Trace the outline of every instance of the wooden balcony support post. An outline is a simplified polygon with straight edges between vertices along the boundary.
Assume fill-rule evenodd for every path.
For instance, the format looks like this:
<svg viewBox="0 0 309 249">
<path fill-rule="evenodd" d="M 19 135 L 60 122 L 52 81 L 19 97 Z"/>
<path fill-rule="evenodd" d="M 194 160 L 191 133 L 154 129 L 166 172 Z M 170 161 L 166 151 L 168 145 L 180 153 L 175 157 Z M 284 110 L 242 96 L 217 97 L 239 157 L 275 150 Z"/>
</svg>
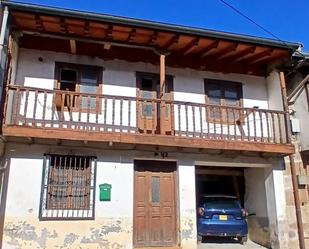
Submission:
<svg viewBox="0 0 309 249">
<path fill-rule="evenodd" d="M 164 123 L 165 107 L 164 97 L 165 79 L 165 59 L 166 55 L 162 53 L 160 55 L 160 97 L 161 101 L 160 106 L 160 133 L 163 134 L 165 133 Z"/>
<path fill-rule="evenodd" d="M 301 249 L 305 249 L 305 245 L 304 230 L 302 219 L 301 207 L 299 195 L 296 171 L 295 167 L 296 167 L 294 159 L 294 155 L 289 155 L 290 167 L 292 182 L 293 189 L 293 193 L 295 208 L 297 224 L 298 232 L 299 244 L 299 248 Z M 284 111 L 287 112 L 286 115 L 286 126 L 287 142 L 291 143 L 291 128 L 289 122 L 290 121 L 288 104 L 286 87 L 285 76 L 283 72 L 280 72 L 280 81 L 282 97 Z"/>
</svg>

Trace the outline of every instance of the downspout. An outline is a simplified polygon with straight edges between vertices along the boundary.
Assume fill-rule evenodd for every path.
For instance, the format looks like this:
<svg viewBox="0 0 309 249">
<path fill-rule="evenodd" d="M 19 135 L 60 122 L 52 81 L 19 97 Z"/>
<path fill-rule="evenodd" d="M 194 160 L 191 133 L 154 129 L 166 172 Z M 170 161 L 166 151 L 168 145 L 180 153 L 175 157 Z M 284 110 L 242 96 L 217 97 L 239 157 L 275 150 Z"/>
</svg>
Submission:
<svg viewBox="0 0 309 249">
<path fill-rule="evenodd" d="M 0 62 L 2 59 L 2 53 L 5 43 L 4 45 L 5 34 L 7 26 L 8 18 L 9 14 L 8 7 L 6 6 L 3 13 L 3 17 L 2 22 L 0 34 Z"/>
<path fill-rule="evenodd" d="M 298 230 L 299 246 L 300 249 L 305 249 L 304 229 L 303 226 L 302 218 L 300 201 L 299 196 L 298 186 L 296 173 L 295 166 L 294 153 L 293 155 L 289 155 L 290 167 L 292 181 L 293 193 L 296 214 L 297 226 Z M 290 122 L 290 118 L 288 104 L 286 86 L 285 77 L 283 72 L 280 72 L 280 82 L 282 95 L 283 107 L 285 112 L 287 112 L 287 118 L 286 122 L 288 122 L 287 126 L 287 131 L 288 141 L 291 142 L 291 128 L 289 122 Z"/>
</svg>

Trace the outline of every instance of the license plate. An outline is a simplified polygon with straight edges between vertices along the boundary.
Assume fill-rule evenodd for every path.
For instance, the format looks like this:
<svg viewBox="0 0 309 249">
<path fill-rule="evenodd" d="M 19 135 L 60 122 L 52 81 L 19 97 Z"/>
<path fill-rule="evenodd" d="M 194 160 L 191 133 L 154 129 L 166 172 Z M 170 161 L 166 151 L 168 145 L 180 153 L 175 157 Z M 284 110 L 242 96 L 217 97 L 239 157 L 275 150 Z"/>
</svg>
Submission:
<svg viewBox="0 0 309 249">
<path fill-rule="evenodd" d="M 226 219 L 227 221 L 227 215 L 219 215 L 219 220 L 225 221 Z"/>
</svg>

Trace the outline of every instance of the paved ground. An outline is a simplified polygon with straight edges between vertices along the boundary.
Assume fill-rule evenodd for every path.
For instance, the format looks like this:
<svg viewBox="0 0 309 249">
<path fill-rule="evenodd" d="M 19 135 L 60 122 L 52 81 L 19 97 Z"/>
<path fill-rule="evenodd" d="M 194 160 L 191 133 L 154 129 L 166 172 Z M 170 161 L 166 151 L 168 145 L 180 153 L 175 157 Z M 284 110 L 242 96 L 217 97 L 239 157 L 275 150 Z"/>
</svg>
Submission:
<svg viewBox="0 0 309 249">
<path fill-rule="evenodd" d="M 236 241 L 231 239 L 223 239 L 219 238 L 217 239 L 208 239 L 202 243 L 199 243 L 197 249 L 265 249 L 265 247 L 259 245 L 249 240 L 248 241 L 248 242 L 243 245 Z"/>
</svg>

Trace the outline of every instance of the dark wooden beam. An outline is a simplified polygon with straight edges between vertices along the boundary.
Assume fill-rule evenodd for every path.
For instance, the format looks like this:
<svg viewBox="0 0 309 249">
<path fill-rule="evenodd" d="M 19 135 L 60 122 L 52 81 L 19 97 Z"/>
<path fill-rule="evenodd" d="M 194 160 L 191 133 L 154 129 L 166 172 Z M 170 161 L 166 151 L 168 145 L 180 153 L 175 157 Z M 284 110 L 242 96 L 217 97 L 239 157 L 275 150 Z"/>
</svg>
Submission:
<svg viewBox="0 0 309 249">
<path fill-rule="evenodd" d="M 235 43 L 231 44 L 225 48 L 220 51 L 219 51 L 210 57 L 214 57 L 215 60 L 220 60 L 221 57 L 227 55 L 225 54 L 229 54 L 235 52 L 239 44 L 238 43 Z"/>
<path fill-rule="evenodd" d="M 178 43 L 179 41 L 180 36 L 179 35 L 175 35 L 164 45 L 164 49 L 168 49 L 167 50 L 171 49 L 173 45 Z"/>
<path fill-rule="evenodd" d="M 247 65 L 251 65 L 254 64 L 260 60 L 271 56 L 274 50 L 275 49 L 268 49 L 264 51 L 252 56 L 252 57 L 249 58 L 245 60 L 245 61 Z"/>
<path fill-rule="evenodd" d="M 112 40 L 113 38 L 113 25 L 109 25 L 106 31 L 106 37 L 105 38 L 109 40 Z"/>
<path fill-rule="evenodd" d="M 90 26 L 89 21 L 87 21 L 85 22 L 84 31 L 84 35 L 88 37 L 90 33 Z"/>
<path fill-rule="evenodd" d="M 211 50 L 216 49 L 219 45 L 220 41 L 218 40 L 217 40 L 213 42 L 207 46 L 203 49 L 202 50 L 200 53 L 200 55 L 201 53 L 200 58 L 202 58 L 208 55 L 208 54 Z"/>
<path fill-rule="evenodd" d="M 66 34 L 68 33 L 68 30 L 67 25 L 64 18 L 60 18 L 60 32 Z"/>
<path fill-rule="evenodd" d="M 127 37 L 127 42 L 133 42 L 135 38 L 136 34 L 136 30 L 134 27 L 129 34 L 128 39 Z"/>
<path fill-rule="evenodd" d="M 182 53 L 184 56 L 192 52 L 195 48 L 195 47 L 199 45 L 199 43 L 200 39 L 197 37 L 195 38 L 185 46 Z"/>
<path fill-rule="evenodd" d="M 213 150 L 226 150 L 241 151 L 262 152 L 288 155 L 294 153 L 294 146 L 290 144 L 275 144 L 251 142 L 228 140 L 206 139 L 192 138 L 152 134 L 134 134 L 128 133 L 106 132 L 81 131 L 73 130 L 46 128 L 34 128 L 11 126 L 3 126 L 3 135 L 7 137 L 29 137 L 29 133 L 34 138 L 54 139 L 57 141 L 65 140 L 78 141 L 82 141 L 86 140 L 90 142 L 94 141 L 99 142 L 108 142 L 141 145 L 164 146 L 178 148 L 176 147 L 193 148 L 201 148 Z"/>
<path fill-rule="evenodd" d="M 256 46 L 251 47 L 247 48 L 232 56 L 227 59 L 230 61 L 232 62 L 230 63 L 235 63 L 239 61 L 244 59 L 245 58 L 249 55 L 254 53 L 256 50 Z"/>
<path fill-rule="evenodd" d="M 40 31 L 44 31 L 45 29 L 42 21 L 39 15 L 37 13 L 35 16 L 35 21 L 36 25 L 35 23 L 37 29 Z"/>
<path fill-rule="evenodd" d="M 156 31 L 154 31 L 150 38 L 149 42 L 147 42 L 151 45 L 156 45 L 158 37 L 158 32 Z"/>
</svg>

